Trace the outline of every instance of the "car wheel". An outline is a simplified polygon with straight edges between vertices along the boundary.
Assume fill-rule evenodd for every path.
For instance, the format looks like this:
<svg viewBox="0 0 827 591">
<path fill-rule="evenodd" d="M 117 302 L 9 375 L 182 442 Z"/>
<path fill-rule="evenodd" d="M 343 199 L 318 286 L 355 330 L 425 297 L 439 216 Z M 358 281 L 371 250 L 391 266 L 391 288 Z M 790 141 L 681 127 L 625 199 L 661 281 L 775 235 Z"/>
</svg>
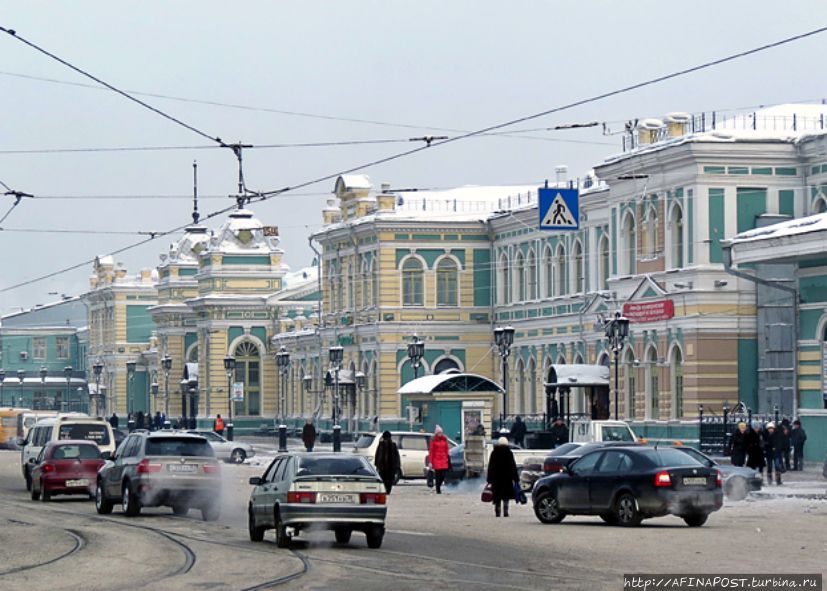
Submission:
<svg viewBox="0 0 827 591">
<path fill-rule="evenodd" d="M 186 516 L 189 512 L 190 507 L 185 504 L 174 504 L 173 507 L 173 513 L 177 516 Z"/>
<path fill-rule="evenodd" d="M 740 476 L 733 476 L 725 481 L 724 491 L 725 495 L 729 500 L 736 501 L 744 500 L 748 494 L 748 484 L 746 479 Z"/>
<path fill-rule="evenodd" d="M 609 512 L 610 513 L 604 513 L 600 514 L 600 518 L 606 523 L 610 525 L 616 525 L 617 521 L 615 516 L 613 513 Z"/>
<path fill-rule="evenodd" d="M 366 532 L 366 539 L 368 547 L 372 549 L 377 549 L 381 547 L 385 531 L 382 526 L 371 526 Z"/>
<path fill-rule="evenodd" d="M 130 517 L 139 515 L 141 508 L 139 500 L 133 491 L 130 483 L 126 482 L 123 486 L 122 501 L 122 509 L 124 514 Z"/>
<path fill-rule="evenodd" d="M 614 513 L 616 521 L 619 525 L 626 527 L 630 527 L 639 525 L 642 519 L 638 509 L 637 501 L 633 495 L 625 493 L 616 500 Z"/>
<path fill-rule="evenodd" d="M 32 490 L 32 481 L 30 473 L 27 467 L 25 473 L 25 478 L 27 492 Z"/>
<path fill-rule="evenodd" d="M 246 458 L 246 454 L 244 450 L 240 449 L 235 449 L 231 454 L 230 461 L 235 464 L 240 464 L 244 462 Z"/>
<path fill-rule="evenodd" d="M 534 511 L 536 516 L 542 523 L 551 524 L 560 523 L 564 518 L 566 514 L 561 511 L 558 497 L 549 491 L 540 494 L 534 501 Z"/>
<path fill-rule="evenodd" d="M 211 522 L 215 521 L 219 518 L 220 514 L 220 506 L 216 503 L 211 503 L 206 505 L 201 508 L 201 512 L 203 521 Z"/>
<path fill-rule="evenodd" d="M 276 543 L 277 547 L 282 548 L 289 548 L 290 544 L 290 538 L 287 534 L 286 527 L 281 520 L 277 509 L 274 520 L 276 535 Z"/>
<path fill-rule="evenodd" d="M 690 527 L 699 527 L 706 523 L 708 518 L 708 514 L 695 514 L 693 515 L 688 515 L 683 517 L 686 524 Z"/>
<path fill-rule="evenodd" d="M 30 491 L 31 493 L 31 499 L 35 501 L 39 500 L 40 498 L 40 492 L 36 490 L 34 486 L 32 486 Z"/>
<path fill-rule="evenodd" d="M 96 487 L 95 496 L 95 505 L 97 513 L 102 514 L 111 514 L 113 507 L 113 503 L 106 498 L 103 491 L 102 483 L 98 482 Z"/>
<path fill-rule="evenodd" d="M 337 543 L 342 544 L 348 544 L 351 538 L 352 530 L 348 528 L 339 528 L 335 530 L 335 538 Z"/>
<path fill-rule="evenodd" d="M 250 540 L 254 542 L 259 542 L 263 541 L 266 528 L 257 526 L 254 515 L 252 509 L 248 509 L 248 528 Z"/>
</svg>

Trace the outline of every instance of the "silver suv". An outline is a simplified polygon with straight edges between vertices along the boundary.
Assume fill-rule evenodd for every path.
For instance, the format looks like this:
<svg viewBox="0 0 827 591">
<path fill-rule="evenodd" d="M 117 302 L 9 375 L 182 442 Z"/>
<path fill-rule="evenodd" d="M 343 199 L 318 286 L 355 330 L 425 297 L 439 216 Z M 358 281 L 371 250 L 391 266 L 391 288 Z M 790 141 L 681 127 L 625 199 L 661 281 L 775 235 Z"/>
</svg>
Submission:
<svg viewBox="0 0 827 591">
<path fill-rule="evenodd" d="M 176 515 L 186 515 L 190 508 L 199 508 L 205 521 L 213 521 L 219 518 L 221 488 L 220 467 L 212 448 L 204 437 L 183 433 L 133 431 L 120 445 L 111 459 L 99 471 L 96 485 L 95 502 L 98 513 L 105 514 L 111 513 L 114 504 L 119 501 L 125 514 L 129 516 L 138 515 L 142 507 L 170 506 Z"/>
</svg>

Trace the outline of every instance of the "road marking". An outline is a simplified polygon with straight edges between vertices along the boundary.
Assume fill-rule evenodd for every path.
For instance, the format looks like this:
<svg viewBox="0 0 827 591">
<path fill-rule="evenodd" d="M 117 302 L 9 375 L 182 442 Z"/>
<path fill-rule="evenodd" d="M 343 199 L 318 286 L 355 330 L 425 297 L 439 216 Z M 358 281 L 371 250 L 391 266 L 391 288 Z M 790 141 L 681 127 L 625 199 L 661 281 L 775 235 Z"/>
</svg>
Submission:
<svg viewBox="0 0 827 591">
<path fill-rule="evenodd" d="M 428 532 L 420 532 L 404 530 L 387 530 L 387 533 L 400 534 L 404 535 L 425 536 L 432 536 L 435 534 Z"/>
</svg>

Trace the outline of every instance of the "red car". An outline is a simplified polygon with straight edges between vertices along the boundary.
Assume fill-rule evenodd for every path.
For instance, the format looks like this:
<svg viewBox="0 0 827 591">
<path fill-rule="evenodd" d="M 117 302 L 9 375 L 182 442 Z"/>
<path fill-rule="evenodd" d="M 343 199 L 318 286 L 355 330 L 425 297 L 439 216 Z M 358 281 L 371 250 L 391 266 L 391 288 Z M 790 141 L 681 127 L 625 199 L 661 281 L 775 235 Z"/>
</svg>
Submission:
<svg viewBox="0 0 827 591">
<path fill-rule="evenodd" d="M 62 440 L 49 443 L 44 447 L 36 460 L 31 460 L 34 465 L 31 471 L 32 482 L 31 495 L 32 500 L 49 501 L 52 496 L 82 494 L 93 498 L 99 468 L 104 464 L 99 448 L 94 442 L 83 440 Z"/>
</svg>

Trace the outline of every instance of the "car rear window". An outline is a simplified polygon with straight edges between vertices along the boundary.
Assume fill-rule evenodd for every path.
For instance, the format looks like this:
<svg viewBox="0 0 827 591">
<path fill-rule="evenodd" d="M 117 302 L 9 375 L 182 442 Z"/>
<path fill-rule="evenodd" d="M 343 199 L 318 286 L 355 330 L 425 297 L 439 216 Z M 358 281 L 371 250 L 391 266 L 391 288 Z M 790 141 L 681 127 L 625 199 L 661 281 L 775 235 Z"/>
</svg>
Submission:
<svg viewBox="0 0 827 591">
<path fill-rule="evenodd" d="M 206 440 L 194 438 L 157 437 L 147 439 L 145 451 L 145 455 L 150 456 L 209 457 L 215 457 L 212 448 Z"/>
<path fill-rule="evenodd" d="M 372 435 L 361 435 L 355 444 L 355 448 L 361 449 L 368 448 L 373 442 L 376 436 Z"/>
<path fill-rule="evenodd" d="M 306 470 L 306 475 L 331 475 L 335 476 L 352 475 L 374 476 L 375 473 L 371 466 L 360 456 L 344 457 L 333 458 L 305 457 L 300 460 L 300 469 Z"/>
<path fill-rule="evenodd" d="M 100 451 L 97 446 L 89 445 L 84 445 L 72 444 L 70 445 L 61 445 L 56 447 L 52 453 L 52 459 L 57 460 L 63 459 L 76 460 L 87 460 L 100 459 L 101 455 Z"/>
<path fill-rule="evenodd" d="M 92 441 L 99 445 L 110 445 L 109 431 L 105 425 L 98 424 L 78 423 L 72 424 L 61 424 L 59 427 L 58 439 L 63 440 L 68 439 Z"/>
<path fill-rule="evenodd" d="M 572 443 L 567 443 L 559 446 L 553 449 L 549 454 L 549 456 L 557 456 L 568 455 L 572 451 L 582 446 Z"/>
<path fill-rule="evenodd" d="M 677 450 L 669 448 L 657 449 L 647 450 L 644 452 L 647 458 L 659 467 L 700 466 L 699 462 L 687 454 Z"/>
</svg>

